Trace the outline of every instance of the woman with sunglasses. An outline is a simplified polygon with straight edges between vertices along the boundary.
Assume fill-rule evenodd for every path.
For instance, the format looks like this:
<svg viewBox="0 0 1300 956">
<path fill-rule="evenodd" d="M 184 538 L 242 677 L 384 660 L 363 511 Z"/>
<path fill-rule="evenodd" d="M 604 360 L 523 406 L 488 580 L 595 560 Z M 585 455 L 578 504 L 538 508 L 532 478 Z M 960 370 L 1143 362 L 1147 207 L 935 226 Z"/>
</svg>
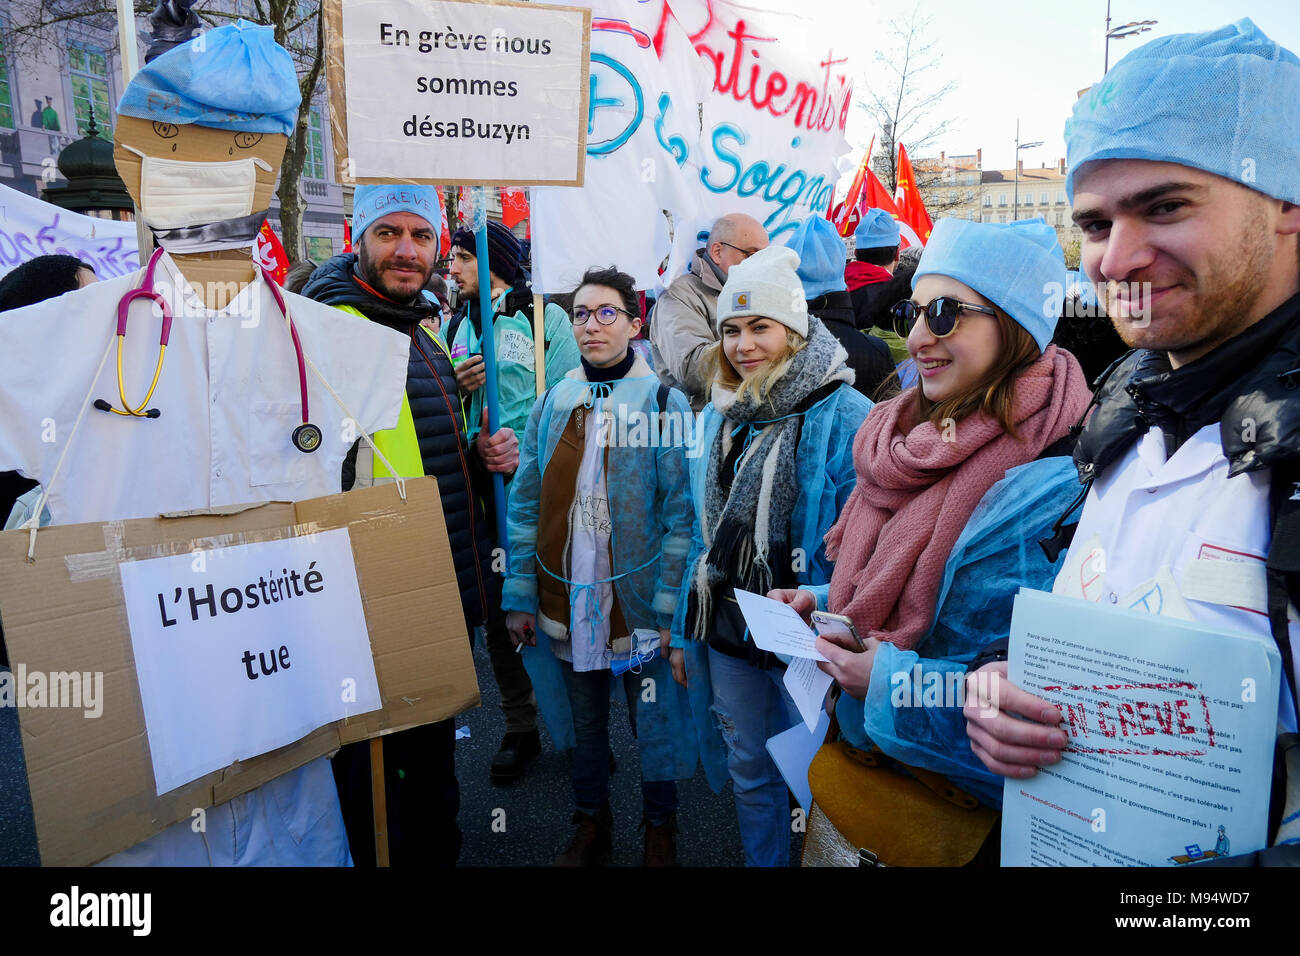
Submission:
<svg viewBox="0 0 1300 956">
<path fill-rule="evenodd" d="M 767 740 L 801 720 L 783 681 L 785 663 L 754 645 L 734 597 L 735 588 L 763 594 L 771 589 L 828 583 L 831 567 L 820 542 L 854 486 L 851 440 L 872 404 L 855 390 L 845 349 L 817 318 L 808 313 L 795 250 L 778 246 L 762 250 L 732 268 L 718 299 L 718 344 L 713 355 L 712 400 L 698 420 L 690 486 L 697 518 L 673 628 L 673 672 L 688 688 L 708 771 L 726 747 L 746 865 L 785 866 L 789 860 L 791 821 L 786 785 L 765 747 Z"/>
<path fill-rule="evenodd" d="M 873 743 L 896 760 L 940 773 L 992 805 L 1000 804 L 1001 780 L 987 773 L 969 749 L 960 699 L 948 700 L 933 688 L 965 687 L 962 680 L 949 677 L 1008 633 L 1013 599 L 1020 586 L 1050 590 L 1056 569 L 1039 544 L 1079 488 L 1069 456 L 1072 428 L 1090 404 L 1090 391 L 1075 358 L 1049 343 L 1062 307 L 1066 268 L 1054 231 L 1040 219 L 995 225 L 947 218 L 936 225 L 914 276 L 912 298 L 899 303 L 893 312 L 920 374 L 919 384 L 876 406 L 853 442 L 858 484 L 826 540 L 827 552 L 836 562 L 829 588 L 776 593 L 806 615 L 816 605 L 850 618 L 866 649 L 818 640 L 818 647 L 831 663 L 821 665 L 845 691 L 836 710 L 846 739 L 860 747 Z"/>
<path fill-rule="evenodd" d="M 640 753 L 646 865 L 662 866 L 676 863 L 676 779 L 693 776 L 697 760 L 685 692 L 674 683 L 665 654 L 691 529 L 690 503 L 686 491 L 686 449 L 692 417 L 685 395 L 665 387 L 629 344 L 643 327 L 632 277 L 612 269 L 588 271 L 573 296 L 572 327 L 582 364 L 541 396 L 532 408 L 510 493 L 508 529 L 510 552 L 503 598 L 507 628 L 523 654 L 543 718 L 558 749 L 573 749 L 571 772 L 576 809 L 573 842 L 554 862 L 561 866 L 592 866 L 606 861 L 612 851 L 612 816 L 609 804 L 610 753 L 608 728 L 612 671 L 621 672 Z"/>
</svg>

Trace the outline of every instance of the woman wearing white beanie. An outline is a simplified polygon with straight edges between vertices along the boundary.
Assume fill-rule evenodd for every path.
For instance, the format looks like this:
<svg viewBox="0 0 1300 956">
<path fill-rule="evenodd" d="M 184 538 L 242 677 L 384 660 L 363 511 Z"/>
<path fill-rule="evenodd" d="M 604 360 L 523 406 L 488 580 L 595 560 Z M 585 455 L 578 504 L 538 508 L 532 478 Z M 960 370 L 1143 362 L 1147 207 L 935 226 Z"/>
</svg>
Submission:
<svg viewBox="0 0 1300 956">
<path fill-rule="evenodd" d="M 725 745 L 747 865 L 788 865 L 791 830 L 786 786 L 765 748 L 767 739 L 799 722 L 798 711 L 782 683 L 784 663 L 753 645 L 734 599 L 734 588 L 757 592 L 829 583 L 831 567 L 820 541 L 853 488 L 852 439 L 872 403 L 853 389 L 844 348 L 807 309 L 797 253 L 787 247 L 768 247 L 732 267 L 718 300 L 718 343 L 711 403 L 701 412 L 695 437 L 700 454 L 690 462 L 690 488 L 697 516 L 672 631 L 673 675 L 687 686 L 704 755 Z M 722 726 L 721 740 L 712 720 L 715 711 Z"/>
</svg>

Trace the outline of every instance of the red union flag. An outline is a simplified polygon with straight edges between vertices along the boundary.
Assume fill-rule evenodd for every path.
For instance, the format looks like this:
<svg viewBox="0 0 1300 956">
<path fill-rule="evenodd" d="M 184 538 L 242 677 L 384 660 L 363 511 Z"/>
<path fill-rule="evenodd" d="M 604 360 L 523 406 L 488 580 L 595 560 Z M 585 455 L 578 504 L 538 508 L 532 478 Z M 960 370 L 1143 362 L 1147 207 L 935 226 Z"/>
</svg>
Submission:
<svg viewBox="0 0 1300 956">
<path fill-rule="evenodd" d="M 856 227 L 859 212 L 861 208 L 859 202 L 867 174 L 870 173 L 869 164 L 874 145 L 874 134 L 870 144 L 864 155 L 852 181 L 843 203 L 839 208 L 838 218 L 832 214 L 832 219 L 837 226 L 841 236 L 848 237 Z"/>
<path fill-rule="evenodd" d="M 857 219 L 866 214 L 870 208 L 879 208 L 885 210 L 898 222 L 900 233 L 900 250 L 913 246 L 923 246 L 924 244 L 911 225 L 902 220 L 893 198 L 872 170 L 868 170 L 861 199 L 859 203 Z"/>
<path fill-rule="evenodd" d="M 529 218 L 529 205 L 524 189 L 516 187 L 501 189 L 502 223 L 509 229 L 513 229 L 520 222 Z"/>
<path fill-rule="evenodd" d="M 445 196 L 441 187 L 435 187 L 440 209 L 440 256 L 445 257 L 450 257 L 450 235 Z"/>
<path fill-rule="evenodd" d="M 919 238 L 922 245 L 927 241 L 932 230 L 932 222 L 926 210 L 917 186 L 913 167 L 904 147 L 900 143 L 897 174 L 897 187 L 894 198 L 899 220 L 909 225 Z"/>
<path fill-rule="evenodd" d="M 277 284 L 282 285 L 289 267 L 288 258 L 280 240 L 270 228 L 268 222 L 263 222 L 257 238 L 256 247 L 257 259 L 262 268 L 269 272 Z"/>
</svg>

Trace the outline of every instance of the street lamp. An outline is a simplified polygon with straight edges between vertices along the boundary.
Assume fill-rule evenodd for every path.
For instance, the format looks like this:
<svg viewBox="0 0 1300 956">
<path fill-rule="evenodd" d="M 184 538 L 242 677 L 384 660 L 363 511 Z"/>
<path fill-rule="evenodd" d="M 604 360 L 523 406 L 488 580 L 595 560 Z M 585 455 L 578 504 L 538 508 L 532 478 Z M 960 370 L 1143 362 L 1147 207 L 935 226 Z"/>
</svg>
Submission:
<svg viewBox="0 0 1300 956">
<path fill-rule="evenodd" d="M 1015 178 L 1012 221 L 1018 220 L 1018 184 L 1020 168 L 1020 159 L 1019 154 L 1021 150 L 1039 147 L 1043 146 L 1043 141 L 1037 141 L 1026 143 L 1021 143 L 1019 139 L 1019 121 L 1017 118 L 1016 131 L 1015 159 L 1016 163 L 1015 170 Z"/>
<path fill-rule="evenodd" d="M 1111 39 L 1121 39 L 1144 32 L 1149 32 L 1152 26 L 1158 24 L 1157 20 L 1132 21 L 1123 25 L 1111 29 L 1110 0 L 1107 4 L 1105 58 L 1104 73 L 1108 72 L 1109 60 L 1109 43 Z"/>
</svg>

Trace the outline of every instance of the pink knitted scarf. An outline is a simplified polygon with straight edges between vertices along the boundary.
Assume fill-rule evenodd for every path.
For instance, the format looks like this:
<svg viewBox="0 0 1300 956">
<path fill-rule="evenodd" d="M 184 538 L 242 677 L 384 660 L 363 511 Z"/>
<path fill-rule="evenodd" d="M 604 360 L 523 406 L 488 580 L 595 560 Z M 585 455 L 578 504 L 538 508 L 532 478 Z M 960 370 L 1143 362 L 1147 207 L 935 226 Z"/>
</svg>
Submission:
<svg viewBox="0 0 1300 956">
<path fill-rule="evenodd" d="M 873 408 L 856 436 L 853 450 L 858 482 L 837 521 L 825 537 L 827 555 L 836 562 L 829 590 L 829 608 L 852 619 L 859 634 L 888 641 L 905 650 L 914 647 L 930 630 L 944 569 L 953 547 L 981 498 L 1009 469 L 1035 460 L 1045 448 L 1063 437 L 1089 404 L 1090 394 L 1082 369 L 1071 354 L 1052 346 L 1016 380 L 1014 420 L 1020 439 L 1011 438 L 992 417 L 980 411 L 942 429 L 925 420 L 903 435 L 901 429 L 918 418 L 919 386 Z"/>
</svg>

